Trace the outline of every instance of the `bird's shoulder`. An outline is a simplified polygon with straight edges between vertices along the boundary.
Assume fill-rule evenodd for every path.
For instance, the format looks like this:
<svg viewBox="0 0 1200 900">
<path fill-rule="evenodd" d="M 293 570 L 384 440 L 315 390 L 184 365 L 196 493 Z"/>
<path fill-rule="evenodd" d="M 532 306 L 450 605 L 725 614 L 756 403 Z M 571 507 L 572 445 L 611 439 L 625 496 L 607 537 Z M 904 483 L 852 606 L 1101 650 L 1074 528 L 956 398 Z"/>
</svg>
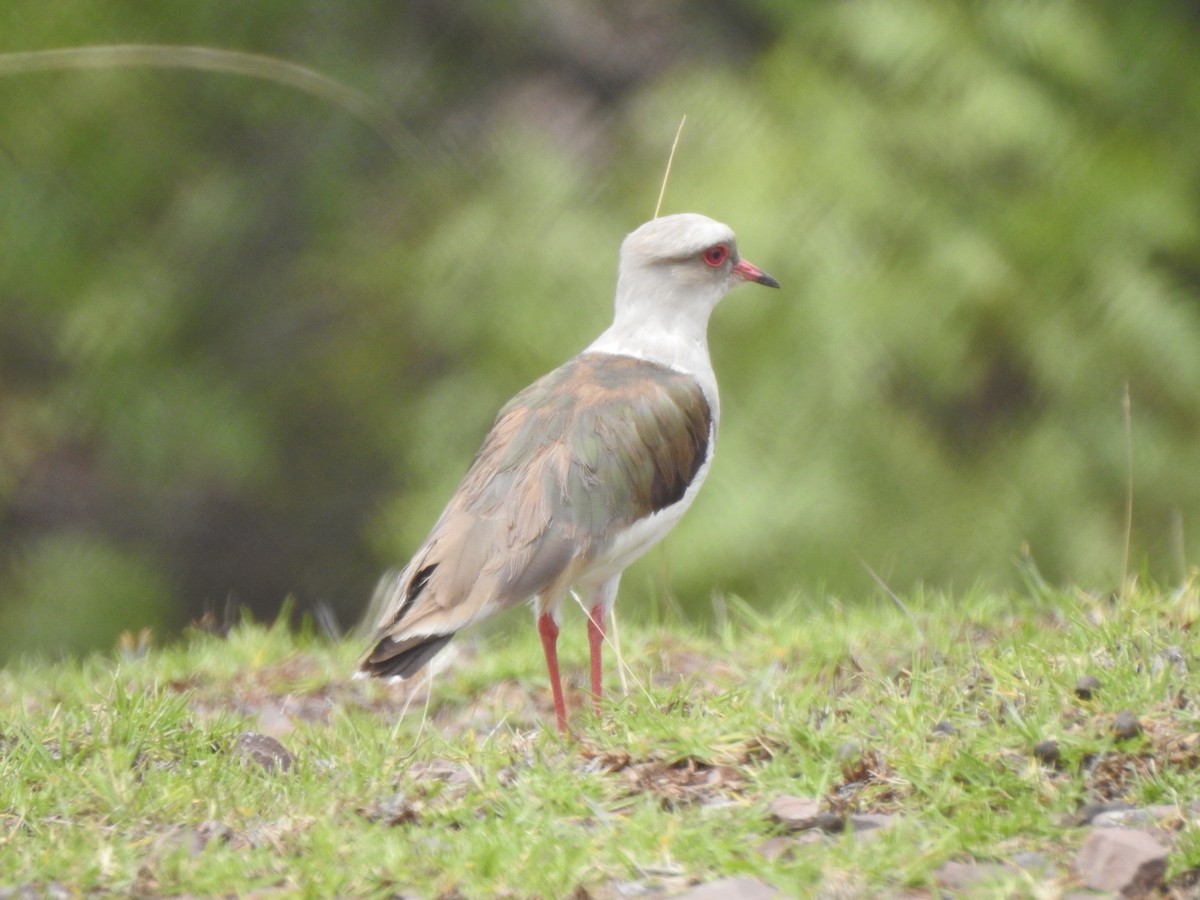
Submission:
<svg viewBox="0 0 1200 900">
<path fill-rule="evenodd" d="M 710 404 L 698 381 L 693 376 L 657 362 L 633 356 L 588 350 L 576 356 L 532 384 L 509 401 L 497 416 L 496 425 L 509 421 L 560 419 L 564 425 L 577 424 L 591 425 L 598 416 L 637 423 L 639 419 L 652 415 L 663 428 L 681 424 L 688 419 L 712 419 Z"/>
<path fill-rule="evenodd" d="M 529 386 L 503 407 L 474 462 L 466 486 L 469 495 L 496 498 L 497 493 L 535 493 L 547 514 L 577 521 L 586 520 L 590 526 L 633 521 L 678 502 L 712 450 L 713 411 L 698 381 L 690 375 L 641 358 L 598 352 L 584 352 Z"/>
</svg>

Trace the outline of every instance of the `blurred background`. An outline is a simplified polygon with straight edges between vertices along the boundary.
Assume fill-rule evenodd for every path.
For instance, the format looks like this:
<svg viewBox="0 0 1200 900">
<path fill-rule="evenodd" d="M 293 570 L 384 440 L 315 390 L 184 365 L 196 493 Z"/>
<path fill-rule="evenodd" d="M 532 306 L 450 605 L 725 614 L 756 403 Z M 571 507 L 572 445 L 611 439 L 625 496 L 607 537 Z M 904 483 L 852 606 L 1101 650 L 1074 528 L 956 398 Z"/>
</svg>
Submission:
<svg viewBox="0 0 1200 900">
<path fill-rule="evenodd" d="M 175 66 L 129 65 L 139 57 L 0 57 L 0 655 L 109 645 L 120 631 L 148 626 L 167 636 L 204 612 L 243 606 L 268 619 L 291 597 L 297 611 L 327 608 L 344 627 L 360 618 L 379 575 L 408 557 L 439 513 L 502 402 L 583 347 L 609 323 L 618 242 L 652 214 L 675 128 L 688 115 L 663 212 L 700 211 L 734 226 L 745 255 L 780 279 L 783 291 L 737 290 L 714 314 L 709 339 L 722 388 L 723 426 L 715 467 L 695 507 L 665 543 L 625 576 L 622 612 L 673 604 L 702 616 L 722 593 L 765 607 L 797 592 L 853 600 L 879 591 L 871 570 L 895 590 L 1013 586 L 1034 566 L 1048 580 L 1104 590 L 1119 585 L 1125 563 L 1130 440 L 1134 502 L 1128 566 L 1145 577 L 1176 584 L 1200 556 L 1200 2 L 1065 0 L 1044 3 L 568 0 L 191 3 L 126 4 L 8 0 L 0 9 L 0 52 L 133 44 L 202 46 L 258 54 L 305 67 L 344 86 L 349 100 L 319 81 L 196 70 L 181 50 Z"/>
</svg>

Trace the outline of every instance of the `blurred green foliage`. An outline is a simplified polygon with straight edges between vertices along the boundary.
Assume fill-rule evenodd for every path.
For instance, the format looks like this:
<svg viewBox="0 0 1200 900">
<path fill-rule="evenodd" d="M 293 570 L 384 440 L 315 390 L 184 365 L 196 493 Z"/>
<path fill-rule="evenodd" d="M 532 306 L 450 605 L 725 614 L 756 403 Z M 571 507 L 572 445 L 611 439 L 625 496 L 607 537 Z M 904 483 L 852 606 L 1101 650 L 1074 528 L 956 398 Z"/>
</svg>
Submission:
<svg viewBox="0 0 1200 900">
<path fill-rule="evenodd" d="M 3 71 L 0 94 L 0 650 L 84 646 L 149 622 L 168 628 L 234 600 L 269 616 L 289 594 L 356 618 L 382 569 L 404 561 L 436 517 L 499 406 L 515 391 L 583 346 L 608 323 L 618 241 L 650 215 L 678 118 L 689 116 L 665 211 L 699 210 L 734 225 L 745 254 L 783 282 L 781 294 L 739 290 L 718 309 L 709 332 L 725 412 L 717 463 L 697 505 L 665 545 L 626 577 L 624 610 L 666 590 L 699 611 L 714 591 L 736 591 L 764 602 L 792 591 L 874 591 L 868 566 L 892 585 L 1008 583 L 1026 546 L 1047 578 L 1111 586 L 1122 575 L 1127 489 L 1126 388 L 1131 402 L 1135 497 L 1131 558 L 1138 571 L 1178 579 L 1200 556 L 1200 6 L 1193 2 L 954 3 L 941 0 L 711 4 L 520 0 L 514 4 L 259 3 L 230 12 L 214 4 L 56 5 L 13 0 L 0 9 L 0 52 L 133 43 L 200 45 L 259 53 L 311 67 L 392 109 L 406 134 L 401 152 L 343 107 L 269 80 L 176 68 L 120 67 Z"/>
</svg>

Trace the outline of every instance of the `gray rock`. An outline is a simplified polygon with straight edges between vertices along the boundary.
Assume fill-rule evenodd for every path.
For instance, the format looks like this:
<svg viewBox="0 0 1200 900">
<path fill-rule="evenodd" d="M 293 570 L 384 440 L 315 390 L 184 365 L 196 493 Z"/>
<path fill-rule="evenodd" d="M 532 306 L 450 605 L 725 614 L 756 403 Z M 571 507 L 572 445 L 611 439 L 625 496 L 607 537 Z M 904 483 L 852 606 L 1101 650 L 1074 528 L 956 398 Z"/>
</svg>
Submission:
<svg viewBox="0 0 1200 900">
<path fill-rule="evenodd" d="M 1126 894 L 1146 893 L 1161 883 L 1166 870 L 1167 850 L 1145 832 L 1120 828 L 1097 827 L 1091 830 L 1075 861 L 1076 871 L 1087 887 L 1095 890 L 1116 891 Z"/>
<path fill-rule="evenodd" d="M 291 768 L 295 758 L 278 740 L 258 732 L 248 731 L 239 734 L 233 749 L 234 755 L 251 760 L 268 772 L 272 772 L 278 769 L 285 772 Z"/>
<path fill-rule="evenodd" d="M 947 861 L 935 873 L 935 879 L 940 886 L 952 892 L 960 892 L 989 885 L 994 885 L 1012 878 L 1017 872 L 1015 868 L 999 863 L 988 863 Z"/>
<path fill-rule="evenodd" d="M 1084 805 L 1068 824 L 1078 826 L 1091 824 L 1100 816 L 1107 813 L 1131 810 L 1135 809 L 1134 805 L 1121 801 L 1092 803 Z"/>
<path fill-rule="evenodd" d="M 791 795 L 781 795 L 772 800 L 770 807 L 771 816 L 778 822 L 793 831 L 805 830 L 816 826 L 820 812 L 820 801 L 815 798 L 800 797 Z"/>
<path fill-rule="evenodd" d="M 895 825 L 897 820 L 896 816 L 880 813 L 861 813 L 850 815 L 847 820 L 848 826 L 857 840 L 870 839 L 876 837 L 883 831 Z"/>
</svg>

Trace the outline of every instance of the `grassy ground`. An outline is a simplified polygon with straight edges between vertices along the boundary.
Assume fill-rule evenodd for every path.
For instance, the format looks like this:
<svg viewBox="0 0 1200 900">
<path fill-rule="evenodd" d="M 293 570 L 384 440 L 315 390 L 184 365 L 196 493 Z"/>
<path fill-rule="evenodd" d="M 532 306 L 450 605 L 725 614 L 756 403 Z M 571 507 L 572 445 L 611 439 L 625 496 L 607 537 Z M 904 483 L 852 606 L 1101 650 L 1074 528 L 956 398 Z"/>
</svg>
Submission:
<svg viewBox="0 0 1200 900">
<path fill-rule="evenodd" d="M 1195 621 L 1200 612 L 1197 588 L 1098 597 L 1032 586 L 1026 595 L 915 596 L 858 603 L 798 602 L 761 616 L 736 603 L 710 632 L 622 623 L 628 693 L 612 673 L 612 699 L 597 718 L 581 700 L 586 654 L 581 615 L 568 616 L 563 648 L 575 736 L 556 736 L 533 626 L 457 643 L 451 666 L 428 681 L 392 685 L 349 680 L 358 647 L 244 623 L 223 638 L 197 632 L 176 646 L 145 648 L 135 642 L 80 663 L 14 663 L 0 677 L 0 897 L 20 891 L 157 895 L 322 896 L 615 896 L 674 891 L 730 875 L 753 874 L 789 894 L 927 896 L 936 892 L 935 871 L 949 860 L 1018 862 L 990 891 L 1052 897 L 1075 888 L 1070 862 L 1082 839 L 1073 819 L 1084 804 L 1112 799 L 1185 807 L 1200 794 Z M 890 813 L 889 827 L 864 834 L 806 832 L 778 853 L 786 828 L 771 815 L 771 803 L 786 794 L 819 799 L 829 813 Z M 1181 815 L 1167 873 L 1181 893 L 1200 864 L 1200 834 Z M 1121 739 L 1112 727 L 1123 710 L 1133 712 L 1142 732 Z M 238 743 L 246 730 L 274 737 L 281 746 Z M 1077 681 L 1090 674 L 1099 680 L 1089 700 L 1077 695 Z"/>
</svg>

